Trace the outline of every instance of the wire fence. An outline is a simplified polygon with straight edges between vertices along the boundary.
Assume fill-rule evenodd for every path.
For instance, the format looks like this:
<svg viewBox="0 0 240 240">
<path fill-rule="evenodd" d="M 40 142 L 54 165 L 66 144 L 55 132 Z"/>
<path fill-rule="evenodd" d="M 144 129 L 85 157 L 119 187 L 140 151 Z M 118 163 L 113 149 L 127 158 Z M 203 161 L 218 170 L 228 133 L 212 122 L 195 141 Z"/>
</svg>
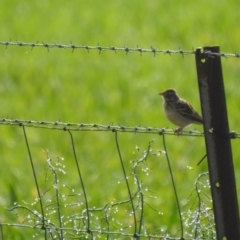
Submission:
<svg viewBox="0 0 240 240">
<path fill-rule="evenodd" d="M 92 123 L 69 123 L 57 121 L 56 122 L 1 118 L 0 125 L 5 127 L 20 126 L 30 162 L 36 198 L 30 202 L 20 201 L 7 208 L 6 214 L 11 214 L 12 221 L 5 222 L 0 219 L 0 239 L 6 239 L 12 230 L 18 228 L 24 233 L 29 230 L 33 238 L 54 239 L 174 239 L 216 239 L 216 234 L 208 172 L 199 174 L 193 186 L 193 192 L 187 198 L 188 211 L 182 210 L 181 200 L 177 190 L 180 183 L 176 180 L 169 155 L 166 139 L 166 135 L 197 137 L 205 137 L 204 133 L 195 130 L 183 131 L 178 135 L 173 129 L 165 128 L 148 127 L 138 126 L 104 125 Z M 121 180 L 114 183 L 112 188 L 124 193 L 124 199 L 114 197 L 113 201 L 108 195 L 102 203 L 97 206 L 92 205 L 91 187 L 87 184 L 90 176 L 83 175 L 84 165 L 78 158 L 77 149 L 79 148 L 74 138 L 73 132 L 112 132 L 115 148 L 121 168 Z M 50 131 L 56 130 L 66 132 L 70 140 L 75 169 L 77 172 L 79 189 L 76 189 L 63 180 L 67 172 L 64 157 L 51 157 L 49 152 L 45 150 L 46 160 L 46 167 L 41 177 L 32 153 L 32 146 L 27 130 L 31 128 L 36 132 L 43 129 Z M 177 213 L 177 227 L 172 231 L 161 223 L 162 219 L 158 217 L 162 215 L 159 200 L 160 192 L 153 192 L 145 177 L 151 175 L 147 160 L 152 156 L 160 156 L 165 158 L 167 165 L 167 174 L 171 185 L 167 188 L 172 192 L 174 207 Z M 39 47 L 49 50 L 53 48 L 64 49 L 92 51 L 97 50 L 99 54 L 105 51 L 132 53 L 136 52 L 141 54 L 150 53 L 155 56 L 159 54 L 179 54 L 183 56 L 196 53 L 195 50 L 186 51 L 181 49 L 175 50 L 160 50 L 153 47 L 147 48 L 138 47 L 134 48 L 126 47 L 77 45 L 71 44 L 28 43 L 17 41 L 0 42 L 1 45 L 7 48 L 13 46 L 34 48 Z M 162 142 L 162 150 L 153 149 L 151 140 L 144 150 L 137 149 L 139 155 L 131 162 L 130 169 L 123 157 L 123 150 L 120 143 L 120 133 L 146 134 L 159 135 Z M 208 51 L 202 51 L 203 55 L 211 58 L 220 57 L 226 58 L 231 57 L 240 58 L 240 54 L 236 52 L 232 53 L 219 53 Z M 229 139 L 240 139 L 240 134 L 233 131 L 229 133 Z M 44 183 L 40 180 L 44 174 Z M 103 186 L 102 192 L 106 191 Z M 122 183 L 121 188 L 118 182 Z M 200 161 L 206 157 L 205 155 Z"/>
<path fill-rule="evenodd" d="M 69 123 L 20 120 L 0 119 L 0 125 L 11 126 L 19 126 L 22 130 L 31 166 L 37 197 L 31 202 L 16 203 L 7 210 L 14 215 L 13 222 L 1 222 L 1 227 L 2 239 L 5 239 L 6 233 L 14 228 L 21 228 L 24 232 L 28 229 L 33 230 L 33 238 L 56 239 L 158 239 L 214 239 L 216 235 L 208 175 L 208 173 L 203 173 L 199 175 L 193 187 L 193 191 L 188 198 L 188 211 L 182 211 L 179 197 L 177 193 L 177 188 L 179 184 L 175 181 L 170 159 L 168 155 L 167 144 L 165 138 L 165 134 L 173 134 L 172 130 L 163 131 L 158 129 L 149 132 L 148 128 L 141 128 L 136 131 L 135 127 L 128 127 L 126 132 L 122 126 L 107 126 L 92 124 L 79 124 Z M 120 191 L 127 191 L 126 199 L 121 200 L 109 201 L 105 198 L 105 203 L 101 206 L 96 207 L 91 205 L 91 196 L 87 187 L 88 178 L 84 177 L 82 173 L 83 165 L 79 160 L 76 151 L 78 147 L 75 142 L 72 132 L 76 130 L 80 132 L 83 129 L 88 132 L 95 131 L 112 131 L 114 135 L 114 140 L 121 167 L 122 177 L 122 186 L 120 187 L 118 181 L 116 188 Z M 41 185 L 39 170 L 36 166 L 36 162 L 32 153 L 31 143 L 28 136 L 27 129 L 35 127 L 37 132 L 43 128 L 50 130 L 62 130 L 68 132 L 79 180 L 78 181 L 81 187 L 78 191 L 71 187 L 63 181 L 62 177 L 68 170 L 65 166 L 63 157 L 51 157 L 49 152 L 46 150 L 46 168 L 44 172 L 46 185 Z M 171 188 L 175 199 L 173 200 L 178 213 L 178 227 L 174 235 L 156 220 L 156 224 L 151 222 L 151 217 L 146 217 L 151 212 L 155 212 L 155 217 L 162 215 L 159 205 L 153 203 L 148 199 L 155 199 L 158 203 L 159 193 L 151 192 L 151 188 L 143 177 L 142 173 L 147 175 L 151 174 L 148 168 L 147 159 L 152 155 L 159 155 L 164 156 L 167 162 L 168 174 L 171 180 Z M 131 162 L 131 167 L 127 169 L 126 162 L 122 159 L 123 151 L 119 139 L 119 133 L 125 133 L 129 131 L 136 134 L 143 133 L 160 134 L 162 139 L 163 149 L 157 151 L 153 149 L 151 140 L 145 150 L 141 151 L 138 149 L 139 155 L 135 160 Z M 193 133 L 186 133 L 188 136 L 202 136 L 202 133 L 197 132 Z"/>
<path fill-rule="evenodd" d="M 48 51 L 53 48 L 64 49 L 71 49 L 73 53 L 74 51 L 79 49 L 81 50 L 85 50 L 89 52 L 92 50 L 96 50 L 99 51 L 99 54 L 105 51 L 120 52 L 124 52 L 127 54 L 135 52 L 139 52 L 141 56 L 144 53 L 151 53 L 155 56 L 159 54 L 169 54 L 167 55 L 178 54 L 183 56 L 185 55 L 194 54 L 197 52 L 193 49 L 194 50 L 185 50 L 179 49 L 175 50 L 167 49 L 165 50 L 161 49 L 157 49 L 152 46 L 150 48 L 132 47 L 122 46 L 124 47 L 108 46 L 104 46 L 96 45 L 98 46 L 82 45 L 76 45 L 71 43 L 69 44 L 53 43 L 55 44 L 49 43 L 43 43 L 45 42 L 39 43 L 30 43 L 19 41 L 13 41 L 9 40 L 11 41 L 0 41 L 0 45 L 4 45 L 7 49 L 9 46 L 30 47 L 32 51 L 33 49 L 38 47 L 47 49 Z M 213 57 L 222 57 L 227 58 L 231 57 L 240 58 L 240 54 L 236 52 L 230 53 L 218 53 L 209 51 L 205 51 L 202 53 L 204 56 Z"/>
<path fill-rule="evenodd" d="M 15 222 L 1 222 L 2 239 L 5 239 L 5 233 L 9 228 L 34 229 L 33 238 L 43 237 L 46 239 L 70 239 L 83 238 L 96 239 L 100 238 L 109 239 L 123 238 L 136 239 L 171 239 L 182 238 L 189 239 L 215 235 L 213 215 L 209 190 L 208 173 L 201 174 L 195 184 L 195 189 L 190 197 L 193 198 L 192 205 L 187 212 L 182 212 L 180 205 L 170 161 L 168 156 L 165 138 L 164 134 L 173 134 L 172 130 L 155 129 L 151 131 L 147 128 L 126 127 L 126 129 L 121 126 L 107 126 L 92 124 L 81 124 L 24 120 L 20 120 L 0 119 L 0 125 L 18 126 L 22 128 L 26 147 L 27 148 L 32 171 L 34 178 L 34 182 L 38 197 L 31 203 L 16 203 L 8 210 L 16 215 Z M 79 163 L 76 152 L 77 147 L 71 131 L 82 130 L 87 131 L 109 131 L 113 132 L 116 146 L 123 175 L 123 180 L 129 196 L 124 200 L 112 202 L 106 201 L 102 207 L 95 208 L 90 204 L 86 186 L 87 179 L 83 177 L 81 168 L 85 167 Z M 145 182 L 142 180 L 140 168 L 149 175 L 147 160 L 150 154 L 164 155 L 167 161 L 179 217 L 179 228 L 177 231 L 176 236 L 172 236 L 159 226 L 154 229 L 148 227 L 149 223 L 145 215 L 149 211 L 153 211 L 160 215 L 160 210 L 156 208 L 146 199 L 153 198 L 157 198 L 157 193 L 153 197 L 146 189 Z M 78 193 L 61 180 L 62 175 L 67 171 L 64 166 L 64 161 L 62 157 L 51 158 L 47 151 L 46 156 L 47 169 L 45 177 L 46 181 L 50 183 L 45 189 L 39 183 L 39 179 L 31 151 L 31 146 L 26 129 L 34 127 L 38 129 L 43 128 L 50 130 L 58 130 L 67 131 L 71 140 L 71 146 L 79 178 L 79 182 L 82 190 Z M 164 147 L 164 150 L 154 152 L 150 141 L 146 150 L 142 151 L 137 159 L 131 163 L 133 164 L 129 173 L 122 158 L 122 151 L 119 142 L 118 132 L 130 132 L 137 133 L 156 133 L 161 134 Z M 202 133 L 195 131 L 189 131 L 188 136 L 202 136 Z M 207 195 L 202 189 L 200 194 L 199 188 L 207 190 Z M 127 212 L 128 218 L 124 213 Z"/>
</svg>

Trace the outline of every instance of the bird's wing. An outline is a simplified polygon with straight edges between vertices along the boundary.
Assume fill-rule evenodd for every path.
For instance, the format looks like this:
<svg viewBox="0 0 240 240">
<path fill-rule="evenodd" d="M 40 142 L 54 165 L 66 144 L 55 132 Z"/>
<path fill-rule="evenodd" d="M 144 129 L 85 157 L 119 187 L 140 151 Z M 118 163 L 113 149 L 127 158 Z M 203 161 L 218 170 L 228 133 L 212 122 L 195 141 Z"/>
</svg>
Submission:
<svg viewBox="0 0 240 240">
<path fill-rule="evenodd" d="M 199 123 L 203 123 L 202 117 L 198 114 L 188 102 L 182 99 L 176 104 L 176 109 L 180 115 L 182 115 L 184 117 L 189 119 L 194 122 Z"/>
</svg>

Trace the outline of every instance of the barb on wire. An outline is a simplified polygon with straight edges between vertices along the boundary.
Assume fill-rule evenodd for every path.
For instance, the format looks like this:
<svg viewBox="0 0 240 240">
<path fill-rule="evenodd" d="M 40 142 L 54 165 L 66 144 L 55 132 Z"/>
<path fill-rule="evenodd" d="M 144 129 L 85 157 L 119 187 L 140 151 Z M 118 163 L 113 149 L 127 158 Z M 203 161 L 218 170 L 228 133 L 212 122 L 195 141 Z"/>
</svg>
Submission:
<svg viewBox="0 0 240 240">
<path fill-rule="evenodd" d="M 31 43 L 19 41 L 11 41 L 11 39 L 8 41 L 0 41 L 0 45 L 2 45 L 6 47 L 6 49 L 10 46 L 31 47 L 31 50 L 36 47 L 42 47 L 46 48 L 49 52 L 50 48 L 71 49 L 72 49 L 72 53 L 73 53 L 75 49 L 83 49 L 87 51 L 89 54 L 90 50 L 98 50 L 99 54 L 103 51 L 114 51 L 116 54 L 118 50 L 119 51 L 125 52 L 126 54 L 134 52 L 139 52 L 142 57 L 142 53 L 152 53 L 154 57 L 160 53 L 165 54 L 167 54 L 171 56 L 171 54 L 179 54 L 183 56 L 184 58 L 184 55 L 195 54 L 195 50 L 182 50 L 180 47 L 178 50 L 174 50 L 166 49 L 168 50 L 161 49 L 157 49 L 151 46 L 149 47 L 151 48 L 142 48 L 138 46 L 136 47 L 129 47 L 125 46 L 121 47 L 109 46 L 100 46 L 99 44 L 95 46 L 83 45 L 77 45 L 70 42 L 70 44 L 66 44 L 56 43 L 53 44 L 49 43 L 43 43 L 45 42 L 40 43 L 36 42 L 37 43 Z M 239 53 L 235 51 L 232 53 L 225 53 L 223 52 L 219 53 L 215 53 L 210 51 L 206 51 L 202 53 L 202 54 L 209 57 L 222 57 L 227 58 L 231 57 L 240 58 L 240 54 Z"/>
</svg>

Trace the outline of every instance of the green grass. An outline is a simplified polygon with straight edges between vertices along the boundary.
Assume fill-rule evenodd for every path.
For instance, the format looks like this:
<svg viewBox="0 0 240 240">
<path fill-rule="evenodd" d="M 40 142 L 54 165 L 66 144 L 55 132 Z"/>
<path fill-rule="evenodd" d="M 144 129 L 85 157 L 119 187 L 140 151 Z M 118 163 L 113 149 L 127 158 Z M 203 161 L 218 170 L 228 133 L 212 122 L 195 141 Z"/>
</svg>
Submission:
<svg viewBox="0 0 240 240">
<path fill-rule="evenodd" d="M 105 52 L 77 50 L 72 53 L 70 49 L 47 49 L 10 46 L 6 48 L 0 45 L 0 93 L 1 105 L 0 118 L 26 119 L 70 122 L 124 125 L 133 126 L 174 127 L 165 117 L 162 108 L 162 102 L 157 93 L 172 86 L 200 112 L 200 108 L 194 55 L 185 56 L 160 54 L 155 57 L 149 53 L 144 54 L 132 53 L 127 55 L 123 52 Z M 55 43 L 67 44 L 71 42 L 78 45 L 123 46 L 149 48 L 153 46 L 158 49 L 176 49 L 191 50 L 200 46 L 219 45 L 223 52 L 239 52 L 239 20 L 238 1 L 215 0 L 210 2 L 205 0 L 200 2 L 188 1 L 155 1 L 143 2 L 135 0 L 131 1 L 71 1 L 67 2 L 51 1 L 12 1 L 0 2 L 0 41 L 13 41 Z M 114 199 L 119 202 L 127 197 L 127 191 L 124 184 L 113 133 L 107 132 L 75 132 L 74 136 L 78 158 L 81 164 L 87 191 L 91 198 L 89 205 L 99 207 Z M 15 217 L 6 211 L 15 202 L 31 202 L 36 196 L 31 169 L 22 131 L 20 127 L 0 126 L 1 138 L 0 199 L 1 222 L 15 222 Z M 196 168 L 197 163 L 205 153 L 204 138 L 166 136 L 166 141 L 180 199 L 182 203 L 188 198 L 194 188 L 194 182 L 198 175 L 207 170 L 206 161 Z M 33 157 L 42 187 L 45 183 L 46 159 L 44 152 L 48 149 L 51 157 L 64 157 L 67 173 L 61 177 L 62 182 L 81 192 L 68 132 L 64 132 L 26 128 Z M 150 230 L 163 226 L 167 226 L 167 232 L 174 234 L 179 228 L 177 213 L 167 166 L 165 156 L 155 157 L 151 155 L 147 161 L 150 171 L 148 176 L 140 172 L 144 183 L 157 199 L 150 201 L 152 205 L 165 214 L 158 218 L 157 225 L 148 226 Z M 238 95 L 239 60 L 235 58 L 222 60 L 229 117 L 230 129 L 239 132 L 239 114 L 236 110 L 240 104 L 240 99 Z M 118 134 L 123 158 L 129 175 L 132 169 L 130 161 L 138 159 L 139 155 L 134 154 L 136 145 L 146 151 L 149 141 L 154 140 L 152 147 L 158 150 L 163 150 L 162 138 L 153 134 Z M 232 144 L 236 176 L 238 182 L 240 175 L 238 140 L 234 140 Z M 25 229 L 11 229 L 11 234 L 15 233 L 15 239 L 26 239 Z M 156 218 L 154 211 L 150 212 L 146 219 Z M 188 129 L 202 130 L 201 126 L 192 126 Z M 26 230 L 29 238 L 33 233 Z"/>
</svg>

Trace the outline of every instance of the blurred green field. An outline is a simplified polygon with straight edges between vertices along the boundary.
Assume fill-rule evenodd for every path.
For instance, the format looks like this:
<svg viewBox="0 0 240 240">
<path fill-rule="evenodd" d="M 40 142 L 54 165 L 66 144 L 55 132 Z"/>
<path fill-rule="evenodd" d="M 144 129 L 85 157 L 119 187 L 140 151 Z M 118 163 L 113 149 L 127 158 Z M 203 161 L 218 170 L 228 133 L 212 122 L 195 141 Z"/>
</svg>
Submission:
<svg viewBox="0 0 240 240">
<path fill-rule="evenodd" d="M 1 105 L 0 118 L 88 123 L 123 125 L 129 126 L 174 127 L 164 116 L 162 105 L 158 92 L 173 87 L 200 112 L 200 105 L 194 55 L 181 56 L 160 54 L 154 57 L 151 53 L 142 54 L 104 51 L 100 54 L 95 50 L 88 52 L 84 50 L 54 49 L 35 48 L 12 46 L 0 46 L 0 91 Z M 239 24 L 240 15 L 238 10 L 239 4 L 237 0 L 189 1 L 119 1 L 57 1 L 21 1 L 0 1 L 0 41 L 11 41 L 55 43 L 82 45 L 121 46 L 163 49 L 176 49 L 191 50 L 202 46 L 219 45 L 223 52 L 240 52 L 239 41 L 240 37 Z M 86 186 L 90 207 L 100 207 L 111 201 L 121 201 L 128 198 L 113 133 L 109 132 L 74 132 L 75 145 Z M 30 203 L 37 197 L 23 133 L 21 127 L 0 126 L 1 138 L 0 150 L 1 154 L 0 183 L 0 222 L 16 222 L 16 215 L 7 211 L 16 202 L 21 203 L 25 202 Z M 145 217 L 145 221 L 150 231 L 162 227 L 166 233 L 178 236 L 179 225 L 178 216 L 165 156 L 154 157 L 151 153 L 146 163 L 150 170 L 149 175 L 140 173 L 145 186 L 157 199 L 148 199 L 149 203 L 163 214 L 156 218 L 156 212 L 150 211 Z M 43 191 L 52 183 L 45 180 L 46 168 L 46 150 L 52 158 L 63 156 L 67 174 L 60 176 L 62 182 L 79 192 L 81 188 L 73 156 L 69 134 L 66 132 L 27 128 L 28 139 L 41 187 Z M 205 153 L 204 138 L 166 136 L 167 146 L 182 208 L 186 211 L 189 207 L 187 200 L 194 188 L 194 182 L 199 174 L 207 171 L 206 161 L 197 167 L 197 163 Z M 240 115 L 239 111 L 240 99 L 238 86 L 240 61 L 236 58 L 223 59 L 222 63 L 230 127 L 232 131 L 240 132 L 239 121 Z M 126 165 L 127 173 L 131 173 L 132 167 L 131 162 L 141 157 L 141 153 L 136 153 L 136 146 L 145 151 L 149 142 L 153 140 L 152 149 L 163 150 L 162 136 L 146 134 L 119 133 L 119 139 L 123 160 Z M 35 231 L 18 228 L 3 228 L 5 239 L 29 239 Z M 239 140 L 235 139 L 232 144 L 237 184 L 240 178 L 239 147 Z M 189 129 L 203 130 L 201 126 L 192 125 Z M 150 225 L 152 219 L 157 219 Z"/>
</svg>

